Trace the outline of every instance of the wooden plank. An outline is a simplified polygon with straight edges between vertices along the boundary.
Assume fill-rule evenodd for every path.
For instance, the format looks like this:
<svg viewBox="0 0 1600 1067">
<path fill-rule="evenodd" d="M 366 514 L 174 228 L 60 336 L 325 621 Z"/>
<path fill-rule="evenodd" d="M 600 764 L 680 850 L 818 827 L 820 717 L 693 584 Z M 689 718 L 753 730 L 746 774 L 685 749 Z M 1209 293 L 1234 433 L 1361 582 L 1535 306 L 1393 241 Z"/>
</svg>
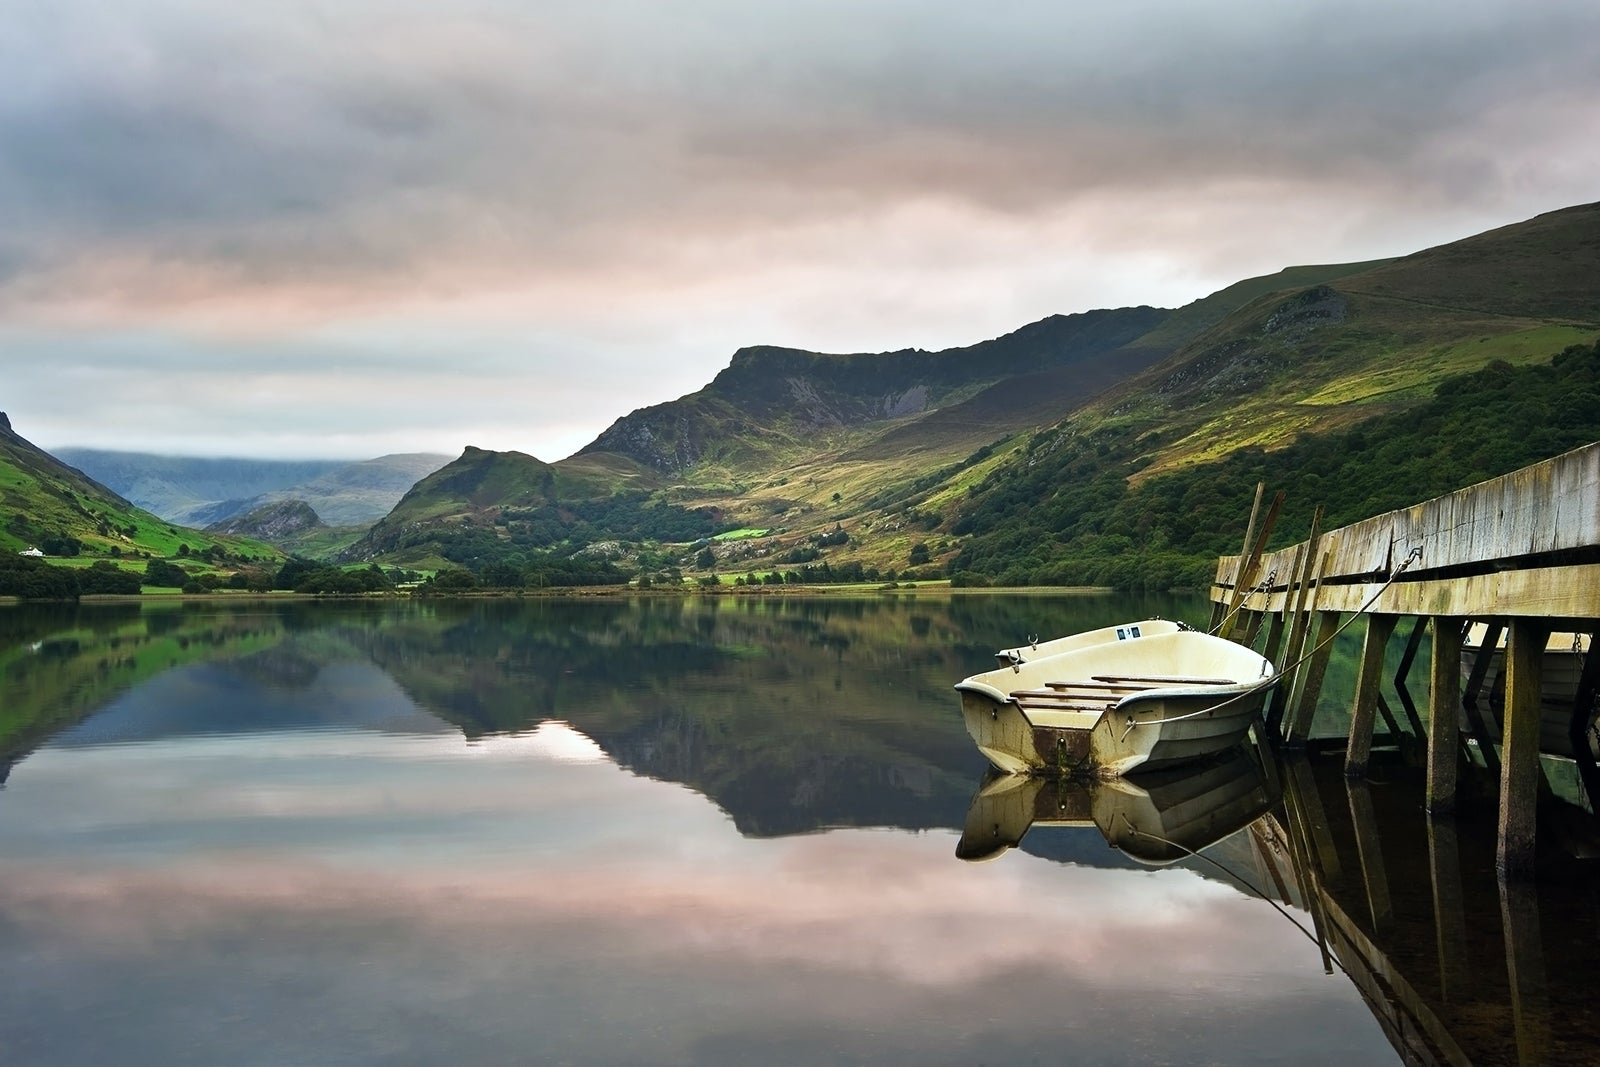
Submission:
<svg viewBox="0 0 1600 1067">
<path fill-rule="evenodd" d="M 1312 657 L 1307 664 L 1304 684 L 1299 699 L 1286 723 L 1285 736 L 1290 743 L 1303 743 L 1311 734 L 1316 709 L 1332 653 L 1333 637 L 1340 625 L 1341 612 L 1321 610 L 1318 614 L 1318 625 L 1314 641 Z"/>
<path fill-rule="evenodd" d="M 1430 622 L 1432 630 L 1429 694 L 1428 755 L 1425 808 L 1432 815 L 1443 815 L 1455 811 L 1460 757 L 1459 719 L 1460 709 L 1460 667 L 1462 620 L 1452 616 L 1434 616 Z"/>
<path fill-rule="evenodd" d="M 1231 679 L 1219 678 L 1207 678 L 1172 676 L 1117 676 L 1095 675 L 1094 680 L 1105 682 L 1144 682 L 1161 684 L 1210 685 L 1234 685 L 1238 683 Z"/>
<path fill-rule="evenodd" d="M 1075 682 L 1046 682 L 1045 687 L 1052 690 L 1097 690 L 1131 692 L 1141 692 L 1153 687 L 1146 685 L 1140 685 L 1129 683 L 1115 683 L 1096 681 Z"/>
<path fill-rule="evenodd" d="M 1318 558 L 1318 565 L 1311 577 L 1312 581 L 1309 593 L 1296 612 L 1300 633 L 1291 661 L 1295 666 L 1294 674 L 1286 681 L 1290 691 L 1284 707 L 1284 715 L 1296 713 L 1303 699 L 1303 691 L 1306 682 L 1311 652 L 1315 647 L 1311 631 L 1311 624 L 1319 602 L 1323 576 L 1328 562 L 1328 553 L 1323 553 Z M 1320 546 L 1319 539 L 1312 542 L 1313 551 Z"/>
<path fill-rule="evenodd" d="M 1075 712 L 1099 714 L 1109 709 L 1110 705 L 1102 705 L 1059 702 L 1035 702 L 1031 700 L 1017 700 L 1018 708 L 1026 712 Z M 1041 724 L 1035 721 L 1035 725 Z"/>
<path fill-rule="evenodd" d="M 1234 624 L 1234 617 L 1248 591 L 1257 581 L 1257 575 L 1261 569 L 1259 563 L 1266 544 L 1281 511 L 1286 494 L 1280 490 L 1275 496 L 1255 543 L 1243 557 L 1233 584 L 1234 588 L 1228 599 L 1228 612 L 1224 615 L 1218 636 L 1228 637 Z"/>
<path fill-rule="evenodd" d="M 1421 548 L 1421 566 L 1429 570 L 1487 565 L 1531 555 L 1600 546 L 1600 441 L 1551 459 L 1413 506 L 1370 518 L 1340 529 L 1327 576 L 1337 582 L 1390 574 L 1399 553 Z M 1239 594 L 1239 578 L 1243 569 L 1241 557 L 1224 557 L 1219 562 L 1211 598 L 1227 601 Z M 1263 572 L 1276 568 L 1287 576 L 1294 550 L 1288 548 L 1260 558 L 1256 567 Z M 1491 614 L 1490 609 L 1463 610 L 1455 604 L 1440 604 L 1422 614 Z M 1331 604 L 1327 606 L 1355 610 L 1356 604 Z M 1568 611 L 1575 618 L 1594 612 Z"/>
<path fill-rule="evenodd" d="M 1324 508 L 1320 504 L 1314 511 L 1310 529 L 1311 537 L 1301 555 L 1303 562 L 1294 573 L 1296 593 L 1289 619 L 1289 637 L 1283 655 L 1284 663 L 1278 668 L 1282 677 L 1272 695 L 1266 720 L 1270 728 L 1278 730 L 1300 672 L 1308 620 L 1306 601 L 1314 571 L 1319 570 L 1322 562 L 1317 555 L 1320 539 L 1319 529 Z"/>
<path fill-rule="evenodd" d="M 1240 560 L 1242 561 L 1248 558 L 1254 546 L 1261 506 L 1266 487 L 1264 481 L 1259 481 L 1256 487 L 1245 534 L 1241 545 Z M 1239 580 L 1242 574 L 1235 572 L 1234 581 L 1235 586 L 1242 584 Z"/>
<path fill-rule="evenodd" d="M 1327 585 L 1318 601 L 1325 610 L 1359 611 L 1370 599 L 1372 612 L 1401 615 L 1484 617 L 1496 615 L 1528 615 L 1572 622 L 1570 629 L 1600 613 L 1600 565 L 1592 563 L 1506 571 L 1460 578 L 1396 582 L 1385 589 L 1381 582 L 1350 585 Z M 1284 592 L 1275 592 L 1270 605 L 1280 611 L 1286 599 Z"/>
</svg>

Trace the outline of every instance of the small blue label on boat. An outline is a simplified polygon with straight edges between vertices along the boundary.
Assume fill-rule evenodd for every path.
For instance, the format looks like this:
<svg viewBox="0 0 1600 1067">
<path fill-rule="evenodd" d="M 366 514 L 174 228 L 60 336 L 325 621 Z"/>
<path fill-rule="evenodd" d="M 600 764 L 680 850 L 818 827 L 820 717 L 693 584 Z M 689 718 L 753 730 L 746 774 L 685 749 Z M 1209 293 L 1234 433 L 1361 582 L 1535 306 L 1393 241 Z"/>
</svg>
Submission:
<svg viewBox="0 0 1600 1067">
<path fill-rule="evenodd" d="M 1132 638 L 1136 638 L 1140 636 L 1140 629 L 1138 626 L 1118 627 L 1116 633 L 1118 641 Z"/>
</svg>

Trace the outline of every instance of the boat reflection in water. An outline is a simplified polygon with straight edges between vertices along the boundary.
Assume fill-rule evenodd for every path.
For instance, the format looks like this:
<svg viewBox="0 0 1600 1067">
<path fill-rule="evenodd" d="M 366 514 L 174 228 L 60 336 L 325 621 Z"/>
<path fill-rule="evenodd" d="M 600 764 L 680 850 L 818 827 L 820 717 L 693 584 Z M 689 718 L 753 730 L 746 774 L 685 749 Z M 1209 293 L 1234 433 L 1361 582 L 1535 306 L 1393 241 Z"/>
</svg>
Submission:
<svg viewBox="0 0 1600 1067">
<path fill-rule="evenodd" d="M 1111 846 L 1146 864 L 1165 864 L 1178 860 L 1244 828 L 1267 812 L 1276 798 L 1253 749 L 1237 746 L 1217 761 L 1142 775 L 1136 779 L 1048 779 L 991 772 L 979 788 L 970 805 L 956 855 L 965 860 L 986 860 L 1018 845 L 1031 827 L 1097 827 Z"/>
</svg>

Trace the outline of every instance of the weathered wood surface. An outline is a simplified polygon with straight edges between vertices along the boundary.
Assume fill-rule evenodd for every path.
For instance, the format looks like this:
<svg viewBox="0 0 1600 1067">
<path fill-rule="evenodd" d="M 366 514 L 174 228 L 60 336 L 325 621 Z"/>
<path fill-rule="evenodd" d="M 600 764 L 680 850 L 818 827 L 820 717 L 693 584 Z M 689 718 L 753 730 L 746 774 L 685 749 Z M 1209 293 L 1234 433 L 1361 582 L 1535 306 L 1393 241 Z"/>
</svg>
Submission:
<svg viewBox="0 0 1600 1067">
<path fill-rule="evenodd" d="M 1336 586 L 1325 591 L 1319 607 L 1354 611 L 1365 599 L 1333 594 L 1365 588 L 1369 596 L 1415 548 L 1422 555 L 1411 571 L 1423 575 L 1443 569 L 1505 564 L 1527 557 L 1600 545 L 1600 441 L 1543 462 L 1414 506 L 1371 518 L 1330 533 L 1331 553 L 1324 581 Z M 1376 610 L 1413 614 L 1485 614 L 1482 607 L 1464 607 L 1461 597 L 1470 595 L 1481 605 L 1485 593 L 1522 594 L 1521 587 L 1492 589 L 1474 588 L 1440 603 L 1411 607 L 1388 604 Z M 1527 590 L 1537 598 L 1548 599 L 1565 614 L 1580 618 L 1596 614 L 1592 606 L 1600 592 L 1592 574 L 1573 574 L 1589 581 L 1583 593 L 1590 610 L 1566 608 L 1573 598 L 1556 591 Z M 1286 587 L 1301 546 L 1293 546 L 1265 556 L 1251 568 L 1257 575 L 1276 571 Z M 1219 559 L 1212 599 L 1231 600 L 1242 558 L 1234 556 Z M 1285 591 L 1280 587 L 1273 594 L 1249 598 L 1249 607 L 1258 610 L 1281 610 Z M 1547 614 L 1547 609 L 1536 605 L 1530 613 Z"/>
</svg>

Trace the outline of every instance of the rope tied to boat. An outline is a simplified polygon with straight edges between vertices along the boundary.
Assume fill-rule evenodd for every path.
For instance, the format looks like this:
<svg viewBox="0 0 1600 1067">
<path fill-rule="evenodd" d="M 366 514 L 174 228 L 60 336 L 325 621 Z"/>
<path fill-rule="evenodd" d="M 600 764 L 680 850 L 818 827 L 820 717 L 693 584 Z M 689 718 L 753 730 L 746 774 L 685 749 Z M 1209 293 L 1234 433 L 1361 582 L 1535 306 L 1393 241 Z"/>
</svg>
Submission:
<svg viewBox="0 0 1600 1067">
<path fill-rule="evenodd" d="M 1277 683 L 1329 645 L 1358 618 L 1368 613 L 1375 602 L 1412 564 L 1422 559 L 1422 547 L 1417 545 L 1364 604 L 1326 638 L 1286 667 L 1272 675 L 1249 685 L 1220 703 L 1191 712 L 1165 718 L 1138 720 L 1130 713 L 1120 739 L 1124 741 L 1135 726 L 1162 725 L 1210 715 Z"/>
</svg>

